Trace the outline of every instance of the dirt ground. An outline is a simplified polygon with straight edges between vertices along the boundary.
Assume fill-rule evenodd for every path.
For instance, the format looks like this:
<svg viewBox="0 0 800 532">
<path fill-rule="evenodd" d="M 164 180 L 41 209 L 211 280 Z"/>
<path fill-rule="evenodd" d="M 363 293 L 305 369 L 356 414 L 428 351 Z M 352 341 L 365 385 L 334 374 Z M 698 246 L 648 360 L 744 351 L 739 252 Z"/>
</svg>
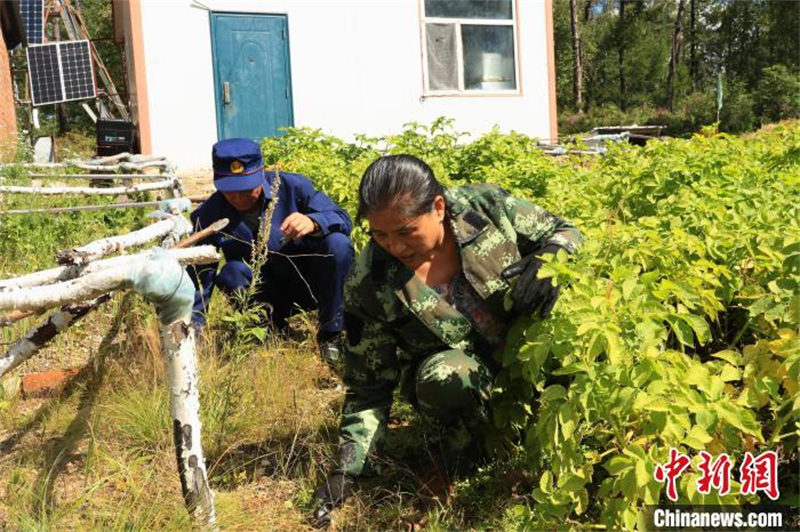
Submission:
<svg viewBox="0 0 800 532">
<path fill-rule="evenodd" d="M 177 174 L 182 182 L 185 195 L 193 199 L 207 198 L 214 190 L 212 172 L 211 168 L 206 169 L 185 171 L 178 170 Z"/>
</svg>

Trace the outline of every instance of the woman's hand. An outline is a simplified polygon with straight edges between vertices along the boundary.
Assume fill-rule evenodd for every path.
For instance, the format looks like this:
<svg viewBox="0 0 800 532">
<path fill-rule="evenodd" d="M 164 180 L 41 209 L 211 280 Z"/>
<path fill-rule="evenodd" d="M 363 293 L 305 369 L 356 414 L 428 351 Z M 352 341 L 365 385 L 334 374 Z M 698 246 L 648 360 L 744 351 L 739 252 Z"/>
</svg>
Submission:
<svg viewBox="0 0 800 532">
<path fill-rule="evenodd" d="M 551 311 L 559 295 L 560 287 L 553 286 L 551 278 L 537 279 L 537 275 L 543 263 L 541 256 L 549 253 L 554 254 L 562 247 L 555 244 L 547 244 L 539 251 L 532 253 L 516 263 L 504 269 L 501 275 L 507 282 L 519 274 L 519 278 L 511 293 L 515 311 L 521 314 L 531 315 L 538 311 L 542 319 L 549 317 Z"/>
<path fill-rule="evenodd" d="M 301 238 L 317 230 L 317 225 L 311 218 L 299 212 L 296 212 L 289 215 L 283 222 L 280 227 L 280 229 L 288 239 L 292 240 Z"/>
</svg>

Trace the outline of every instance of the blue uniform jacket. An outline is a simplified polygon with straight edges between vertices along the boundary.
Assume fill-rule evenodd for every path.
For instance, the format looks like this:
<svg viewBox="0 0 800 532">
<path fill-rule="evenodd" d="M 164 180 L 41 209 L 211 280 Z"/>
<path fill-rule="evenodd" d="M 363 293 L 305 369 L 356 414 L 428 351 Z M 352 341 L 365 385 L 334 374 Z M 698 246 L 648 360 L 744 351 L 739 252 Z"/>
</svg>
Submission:
<svg viewBox="0 0 800 532">
<path fill-rule="evenodd" d="M 298 211 L 317 222 L 322 236 L 335 232 L 339 232 L 349 236 L 352 228 L 352 223 L 348 213 L 324 194 L 316 190 L 308 178 L 299 174 L 280 172 L 281 181 L 278 191 L 278 201 L 272 218 L 268 250 L 279 251 L 286 243 L 280 226 L 287 216 Z M 256 235 L 252 232 L 242 216 L 224 197 L 219 191 L 211 196 L 189 215 L 196 232 L 223 218 L 228 218 L 231 223 L 221 232 L 205 239 L 198 244 L 212 245 L 221 250 L 227 261 L 235 260 L 248 262 L 251 258 L 252 244 Z M 218 263 L 204 266 L 187 268 L 198 290 L 195 297 L 193 320 L 202 322 L 214 288 Z M 271 189 L 274 173 L 266 168 L 265 173 L 264 194 L 265 200 L 261 205 L 261 217 L 265 214 L 271 199 Z"/>
</svg>

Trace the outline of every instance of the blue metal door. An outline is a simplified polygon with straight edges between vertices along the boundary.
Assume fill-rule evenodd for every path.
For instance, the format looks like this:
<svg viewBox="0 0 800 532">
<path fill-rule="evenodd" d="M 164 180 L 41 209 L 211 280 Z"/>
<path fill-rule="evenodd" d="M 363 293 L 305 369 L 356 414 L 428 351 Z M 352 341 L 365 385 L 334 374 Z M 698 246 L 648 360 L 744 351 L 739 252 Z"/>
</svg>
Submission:
<svg viewBox="0 0 800 532">
<path fill-rule="evenodd" d="M 218 13 L 211 13 L 211 33 L 215 88 L 218 139 L 245 137 L 258 141 L 264 137 L 283 134 L 278 128 L 293 126 L 293 119 L 289 56 L 286 16 Z"/>
</svg>

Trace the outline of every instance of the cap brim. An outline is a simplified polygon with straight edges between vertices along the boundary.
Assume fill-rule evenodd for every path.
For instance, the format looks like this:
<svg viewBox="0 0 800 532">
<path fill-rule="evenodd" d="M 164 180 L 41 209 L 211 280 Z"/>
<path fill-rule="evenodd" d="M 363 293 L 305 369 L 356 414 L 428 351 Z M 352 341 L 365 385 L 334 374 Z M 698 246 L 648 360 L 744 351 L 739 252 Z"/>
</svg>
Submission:
<svg viewBox="0 0 800 532">
<path fill-rule="evenodd" d="M 235 175 L 222 177 L 214 179 L 214 185 L 217 190 L 221 192 L 232 192 L 252 190 L 256 188 L 264 183 L 264 175 L 263 170 L 259 170 L 249 175 Z"/>
</svg>

